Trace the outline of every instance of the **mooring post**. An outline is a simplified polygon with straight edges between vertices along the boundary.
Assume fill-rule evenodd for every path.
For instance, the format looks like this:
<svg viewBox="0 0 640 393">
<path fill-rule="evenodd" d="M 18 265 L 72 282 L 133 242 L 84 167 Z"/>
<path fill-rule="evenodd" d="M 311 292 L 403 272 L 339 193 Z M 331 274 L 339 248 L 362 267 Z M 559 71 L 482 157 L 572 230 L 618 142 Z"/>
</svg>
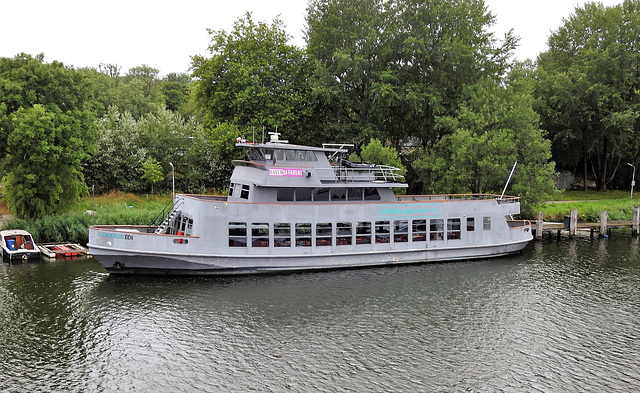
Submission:
<svg viewBox="0 0 640 393">
<path fill-rule="evenodd" d="M 543 237 L 543 213 L 544 212 L 540 211 L 537 213 L 536 228 L 536 239 L 541 240 Z"/>
<path fill-rule="evenodd" d="M 632 225 L 632 233 L 633 237 L 638 235 L 638 230 L 640 218 L 640 207 L 638 206 L 634 206 L 633 216 Z"/>
<path fill-rule="evenodd" d="M 607 235 L 607 219 L 608 215 L 607 211 L 601 211 L 600 228 L 600 237 L 608 236 Z"/>
<path fill-rule="evenodd" d="M 578 214 L 577 213 L 577 209 L 571 209 L 570 216 L 569 236 L 573 238 L 576 234 L 577 226 L 577 218 Z"/>
</svg>

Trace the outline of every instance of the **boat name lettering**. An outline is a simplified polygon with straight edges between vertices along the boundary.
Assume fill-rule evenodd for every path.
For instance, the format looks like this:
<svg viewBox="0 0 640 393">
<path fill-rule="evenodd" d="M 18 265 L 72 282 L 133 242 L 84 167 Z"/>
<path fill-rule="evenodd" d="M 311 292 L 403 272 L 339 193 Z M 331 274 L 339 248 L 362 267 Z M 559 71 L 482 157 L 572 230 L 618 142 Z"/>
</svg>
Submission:
<svg viewBox="0 0 640 393">
<path fill-rule="evenodd" d="M 303 169 L 287 168 L 269 168 L 269 176 L 290 177 L 303 177 Z"/>
<path fill-rule="evenodd" d="M 132 240 L 134 239 L 133 235 L 129 234 L 116 233 L 106 232 L 99 232 L 98 235 L 100 237 L 113 238 L 117 239 Z"/>
<path fill-rule="evenodd" d="M 405 206 L 380 206 L 379 214 L 380 218 L 392 218 L 415 217 L 436 217 L 440 215 L 439 210 L 439 206 L 436 204 L 415 204 L 417 205 Z"/>
</svg>

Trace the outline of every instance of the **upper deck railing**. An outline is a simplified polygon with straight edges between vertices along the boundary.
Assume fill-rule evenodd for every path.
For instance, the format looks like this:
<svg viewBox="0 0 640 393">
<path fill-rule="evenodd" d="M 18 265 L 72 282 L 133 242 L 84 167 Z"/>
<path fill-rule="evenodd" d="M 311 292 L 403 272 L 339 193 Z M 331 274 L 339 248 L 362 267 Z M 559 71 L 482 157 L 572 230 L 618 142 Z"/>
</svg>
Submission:
<svg viewBox="0 0 640 393">
<path fill-rule="evenodd" d="M 384 165 L 371 165 L 360 167 L 348 167 L 339 165 L 337 166 L 332 166 L 336 179 L 341 182 L 372 182 L 399 183 L 404 181 L 404 176 L 399 173 L 400 169 L 395 167 Z"/>
<path fill-rule="evenodd" d="M 492 194 L 442 194 L 438 195 L 397 195 L 396 197 L 399 202 L 417 202 L 424 201 L 447 200 L 454 200 L 458 201 L 463 200 L 497 200 L 498 203 L 512 203 L 519 202 L 520 198 L 512 196 L 505 196 L 501 197 L 500 195 Z"/>
</svg>

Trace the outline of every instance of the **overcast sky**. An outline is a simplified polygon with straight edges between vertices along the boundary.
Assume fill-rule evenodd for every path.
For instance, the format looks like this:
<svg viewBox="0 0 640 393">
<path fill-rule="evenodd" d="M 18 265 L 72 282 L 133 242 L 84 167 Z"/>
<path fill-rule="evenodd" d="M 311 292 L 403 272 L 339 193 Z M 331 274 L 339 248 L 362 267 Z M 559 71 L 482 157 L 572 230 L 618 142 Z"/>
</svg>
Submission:
<svg viewBox="0 0 640 393">
<path fill-rule="evenodd" d="M 210 38 L 206 29 L 230 31 L 234 21 L 250 10 L 255 21 L 271 21 L 279 15 L 296 45 L 304 46 L 303 33 L 307 0 L 226 0 L 185 0 L 177 1 L 155 0 L 112 0 L 99 2 L 83 0 L 0 0 L 0 57 L 12 57 L 21 52 L 33 55 L 44 53 L 46 62 L 58 60 L 75 67 L 97 67 L 101 62 L 120 65 L 124 74 L 130 67 L 145 64 L 159 69 L 162 76 L 172 72 L 188 72 L 192 55 L 199 54 L 206 55 Z M 488 7 L 498 17 L 494 29 L 500 38 L 512 27 L 521 39 L 520 46 L 516 53 L 517 59 L 535 58 L 537 54 L 547 49 L 546 43 L 550 32 L 557 29 L 576 7 L 584 4 L 585 0 L 484 0 Z M 623 0 L 601 0 L 607 6 L 620 4 Z"/>
</svg>

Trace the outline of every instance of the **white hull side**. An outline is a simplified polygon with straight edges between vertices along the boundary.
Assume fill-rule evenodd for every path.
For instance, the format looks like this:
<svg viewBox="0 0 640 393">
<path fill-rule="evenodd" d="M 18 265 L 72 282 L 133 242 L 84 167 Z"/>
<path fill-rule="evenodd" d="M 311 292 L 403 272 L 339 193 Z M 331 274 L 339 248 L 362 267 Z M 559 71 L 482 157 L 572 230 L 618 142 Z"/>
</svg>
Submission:
<svg viewBox="0 0 640 393">
<path fill-rule="evenodd" d="M 222 275 L 268 273 L 314 270 L 367 267 L 401 264 L 440 262 L 498 257 L 520 252 L 528 243 L 528 239 L 506 244 L 495 244 L 485 246 L 438 248 L 420 250 L 355 252 L 346 254 L 314 255 L 310 254 L 285 256 L 262 255 L 244 256 L 197 256 L 163 253 L 133 253 L 127 251 L 92 249 L 92 254 L 110 273 L 125 274 L 169 274 L 192 275 Z"/>
</svg>

